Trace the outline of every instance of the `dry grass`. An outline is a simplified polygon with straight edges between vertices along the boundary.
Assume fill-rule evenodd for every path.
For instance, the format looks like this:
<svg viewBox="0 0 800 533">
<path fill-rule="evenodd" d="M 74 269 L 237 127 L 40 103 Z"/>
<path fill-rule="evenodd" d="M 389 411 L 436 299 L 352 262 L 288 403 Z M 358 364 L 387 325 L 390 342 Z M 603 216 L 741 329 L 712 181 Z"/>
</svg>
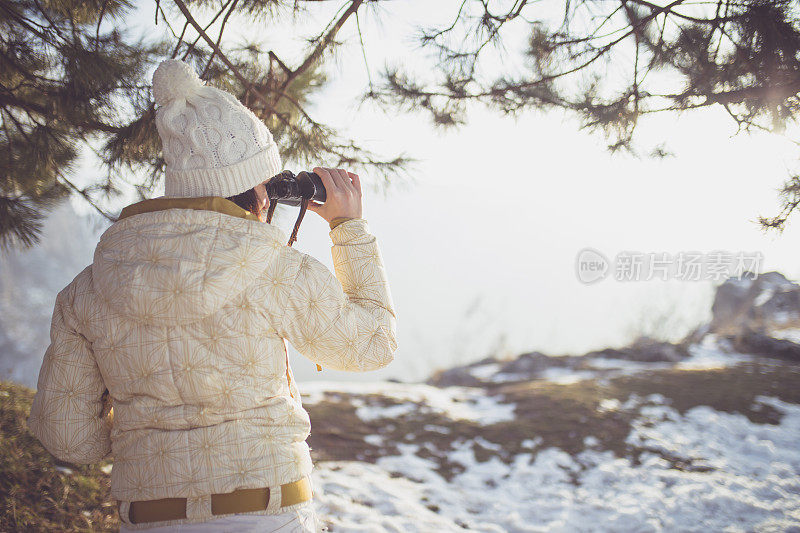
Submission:
<svg viewBox="0 0 800 533">
<path fill-rule="evenodd" d="M 571 454 L 577 454 L 585 449 L 584 438 L 591 436 L 597 439 L 596 449 L 609 450 L 620 457 L 630 457 L 635 463 L 644 450 L 626 443 L 633 420 L 640 417 L 638 410 L 601 410 L 600 405 L 604 399 L 616 399 L 623 403 L 634 394 L 642 398 L 654 393 L 661 394 L 669 405 L 682 413 L 695 406 L 706 405 L 720 411 L 743 414 L 756 423 L 774 424 L 780 421 L 781 414 L 771 407 L 754 402 L 757 395 L 775 396 L 787 402 L 800 403 L 800 367 L 779 362 L 764 362 L 717 369 L 697 370 L 656 370 L 611 379 L 587 380 L 571 384 L 559 384 L 539 380 L 494 386 L 487 389 L 487 394 L 503 396 L 501 401 L 515 404 L 516 419 L 487 425 L 463 420 L 452 420 L 443 414 L 432 412 L 421 402 L 412 412 L 391 418 L 365 422 L 356 416 L 351 397 L 357 396 L 368 405 L 389 407 L 405 402 L 373 394 L 367 395 L 340 393 L 328 395 L 324 401 L 306 406 L 312 419 L 312 433 L 309 441 L 315 461 L 334 460 L 359 460 L 373 462 L 380 456 L 399 453 L 397 443 L 415 443 L 421 446 L 417 454 L 433 460 L 438 465 L 437 472 L 448 480 L 462 471 L 464 466 L 448 462 L 448 454 L 463 442 L 478 438 L 502 446 L 499 451 L 475 442 L 473 447 L 477 461 L 486 461 L 496 457 L 510 464 L 519 453 L 533 453 L 546 447 L 557 447 Z M 689 459 L 662 455 L 677 469 L 703 471 L 706 467 L 693 465 Z M 384 437 L 384 445 L 369 445 L 362 439 L 371 433 Z M 530 438 L 539 442 L 533 449 L 522 444 Z"/>
<path fill-rule="evenodd" d="M 88 466 L 79 466 L 59 462 L 43 448 L 36 438 L 30 434 L 25 425 L 34 392 L 29 388 L 3 381 L 0 385 L 0 481 L 0 531 L 56 531 L 63 532 L 112 531 L 118 530 L 119 526 L 114 500 L 110 497 L 110 478 L 100 469 L 105 463 Z M 73 473 L 62 472 L 56 467 L 69 468 Z"/>
</svg>

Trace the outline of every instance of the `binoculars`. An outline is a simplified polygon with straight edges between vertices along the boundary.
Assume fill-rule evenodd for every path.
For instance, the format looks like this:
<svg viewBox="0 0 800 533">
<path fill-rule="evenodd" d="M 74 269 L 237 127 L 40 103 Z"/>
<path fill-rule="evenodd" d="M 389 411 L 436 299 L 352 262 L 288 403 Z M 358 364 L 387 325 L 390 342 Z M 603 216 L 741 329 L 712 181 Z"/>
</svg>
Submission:
<svg viewBox="0 0 800 533">
<path fill-rule="evenodd" d="M 296 176 L 289 170 L 285 170 L 270 179 L 265 185 L 270 202 L 275 202 L 293 206 L 297 206 L 301 205 L 303 199 L 313 200 L 322 203 L 326 200 L 326 191 L 319 175 L 313 172 L 303 171 L 299 172 Z"/>
<path fill-rule="evenodd" d="M 302 171 L 295 175 L 290 170 L 285 170 L 266 181 L 265 185 L 270 204 L 266 217 L 267 223 L 271 222 L 277 203 L 293 206 L 300 206 L 300 211 L 287 246 L 290 246 L 296 239 L 300 224 L 307 209 L 307 205 L 311 200 L 322 203 L 326 201 L 326 190 L 319 175 L 313 172 Z"/>
</svg>

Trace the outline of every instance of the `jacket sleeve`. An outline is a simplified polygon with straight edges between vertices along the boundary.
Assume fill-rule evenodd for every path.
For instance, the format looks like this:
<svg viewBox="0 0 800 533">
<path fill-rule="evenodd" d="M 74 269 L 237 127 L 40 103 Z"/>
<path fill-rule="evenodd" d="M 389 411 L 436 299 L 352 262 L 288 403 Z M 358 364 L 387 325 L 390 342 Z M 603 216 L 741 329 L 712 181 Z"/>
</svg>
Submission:
<svg viewBox="0 0 800 533">
<path fill-rule="evenodd" d="M 396 349 L 396 316 L 381 254 L 375 237 L 369 233 L 367 222 L 364 218 L 354 218 L 337 224 L 329 233 L 332 243 L 332 255 L 335 277 L 325 265 L 308 254 L 302 254 L 296 276 L 290 289 L 278 331 L 302 354 L 318 364 L 337 370 L 360 372 L 379 369 L 386 366 L 393 360 Z"/>
<path fill-rule="evenodd" d="M 77 329 L 77 320 L 72 307 L 75 290 L 74 284 L 70 284 L 57 295 L 50 331 L 50 344 L 45 353 L 38 379 L 38 385 L 27 423 L 29 429 L 52 455 L 63 461 L 79 464 L 97 463 L 111 453 L 110 434 L 113 411 L 104 416 L 104 395 L 106 388 L 92 352 L 90 343 Z"/>
</svg>

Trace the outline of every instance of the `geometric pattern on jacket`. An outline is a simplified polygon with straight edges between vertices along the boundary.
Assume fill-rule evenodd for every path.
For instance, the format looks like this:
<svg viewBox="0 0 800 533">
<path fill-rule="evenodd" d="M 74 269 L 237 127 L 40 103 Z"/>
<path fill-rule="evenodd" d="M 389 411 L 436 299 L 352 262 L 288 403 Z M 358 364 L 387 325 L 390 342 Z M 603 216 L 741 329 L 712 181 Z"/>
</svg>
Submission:
<svg viewBox="0 0 800 533">
<path fill-rule="evenodd" d="M 28 426 L 54 456 L 68 462 L 87 464 L 112 456 L 111 495 L 120 502 L 225 493 L 241 488 L 273 486 L 300 479 L 313 470 L 307 441 L 311 428 L 289 365 L 286 340 L 308 359 L 331 369 L 360 372 L 383 368 L 393 360 L 396 343 L 396 316 L 378 243 L 362 217 L 345 221 L 330 230 L 335 275 L 317 259 L 286 245 L 287 236 L 279 227 L 261 222 L 229 200 L 218 197 L 167 199 L 162 197 L 133 204 L 141 210 L 118 220 L 102 234 L 92 262 L 58 293 L 52 318 L 49 346 L 44 356 Z M 114 410 L 103 409 L 106 388 Z"/>
</svg>

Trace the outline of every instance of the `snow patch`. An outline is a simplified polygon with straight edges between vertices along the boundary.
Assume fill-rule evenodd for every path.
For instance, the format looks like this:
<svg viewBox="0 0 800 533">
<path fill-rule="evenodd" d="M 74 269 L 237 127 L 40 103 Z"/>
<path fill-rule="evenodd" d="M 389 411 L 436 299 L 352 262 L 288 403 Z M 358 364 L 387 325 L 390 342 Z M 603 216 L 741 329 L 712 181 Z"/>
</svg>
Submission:
<svg viewBox="0 0 800 533">
<path fill-rule="evenodd" d="M 595 372 L 582 370 L 578 371 L 569 368 L 557 367 L 552 367 L 540 372 L 538 377 L 559 384 L 572 384 L 587 379 L 591 379 L 597 376 Z"/>
<path fill-rule="evenodd" d="M 466 530 L 493 533 L 513 531 L 620 531 L 785 531 L 800 528 L 800 406 L 761 396 L 756 400 L 780 410 L 784 415 L 780 425 L 753 424 L 743 415 L 718 412 L 706 406 L 694 407 L 683 415 L 663 403 L 663 397 L 653 395 L 631 399 L 620 406 L 641 404 L 642 415 L 629 436 L 630 443 L 649 447 L 637 465 L 608 451 L 589 449 L 573 456 L 557 448 L 547 448 L 536 454 L 520 452 L 509 465 L 494 457 L 484 462 L 476 461 L 474 441 L 456 441 L 447 458 L 465 469 L 448 481 L 436 472 L 437 463 L 418 456 L 420 445 L 398 443 L 399 455 L 379 458 L 375 464 L 356 462 L 324 462 L 312 471 L 317 509 L 336 532 L 462 532 Z M 662 455 L 688 458 L 714 468 L 702 473 L 675 469 Z M 522 445 L 533 449 L 541 439 L 526 439 Z M 586 444 L 592 447 L 599 442 L 595 437 L 587 437 Z"/>
<path fill-rule="evenodd" d="M 363 399 L 359 398 L 352 399 L 353 404 L 358 406 L 355 413 L 363 420 L 373 420 L 383 418 L 391 418 L 414 412 L 432 412 L 442 414 L 453 420 L 469 420 L 485 425 L 514 419 L 515 403 L 503 403 L 504 395 L 488 396 L 482 388 L 454 386 L 440 388 L 418 383 L 370 382 L 325 382 L 321 381 L 302 384 L 302 394 L 305 399 L 304 403 L 313 403 L 321 401 L 327 395 L 343 392 L 353 394 L 380 394 L 392 399 L 409 402 L 387 407 L 366 405 Z"/>
<path fill-rule="evenodd" d="M 592 358 L 589 363 L 593 368 L 602 369 L 622 370 L 628 373 L 658 369 L 665 369 L 673 367 L 673 363 L 667 362 L 648 362 L 634 361 L 622 359 L 606 358 L 601 358 Z"/>
<path fill-rule="evenodd" d="M 800 329 L 796 328 L 789 329 L 781 330 L 771 332 L 770 335 L 774 338 L 787 340 L 796 343 L 800 344 Z"/>
<path fill-rule="evenodd" d="M 702 344 L 693 344 L 688 347 L 689 357 L 677 363 L 674 368 L 682 369 L 707 370 L 705 369 L 723 368 L 734 366 L 743 362 L 750 362 L 757 359 L 750 355 L 737 353 L 733 353 L 722 351 L 715 343 L 710 345 Z"/>
<path fill-rule="evenodd" d="M 418 410 L 418 405 L 411 403 L 403 403 L 390 406 L 378 406 L 362 405 L 356 408 L 356 414 L 362 421 L 372 421 L 380 419 L 389 419 L 411 413 Z"/>
</svg>

